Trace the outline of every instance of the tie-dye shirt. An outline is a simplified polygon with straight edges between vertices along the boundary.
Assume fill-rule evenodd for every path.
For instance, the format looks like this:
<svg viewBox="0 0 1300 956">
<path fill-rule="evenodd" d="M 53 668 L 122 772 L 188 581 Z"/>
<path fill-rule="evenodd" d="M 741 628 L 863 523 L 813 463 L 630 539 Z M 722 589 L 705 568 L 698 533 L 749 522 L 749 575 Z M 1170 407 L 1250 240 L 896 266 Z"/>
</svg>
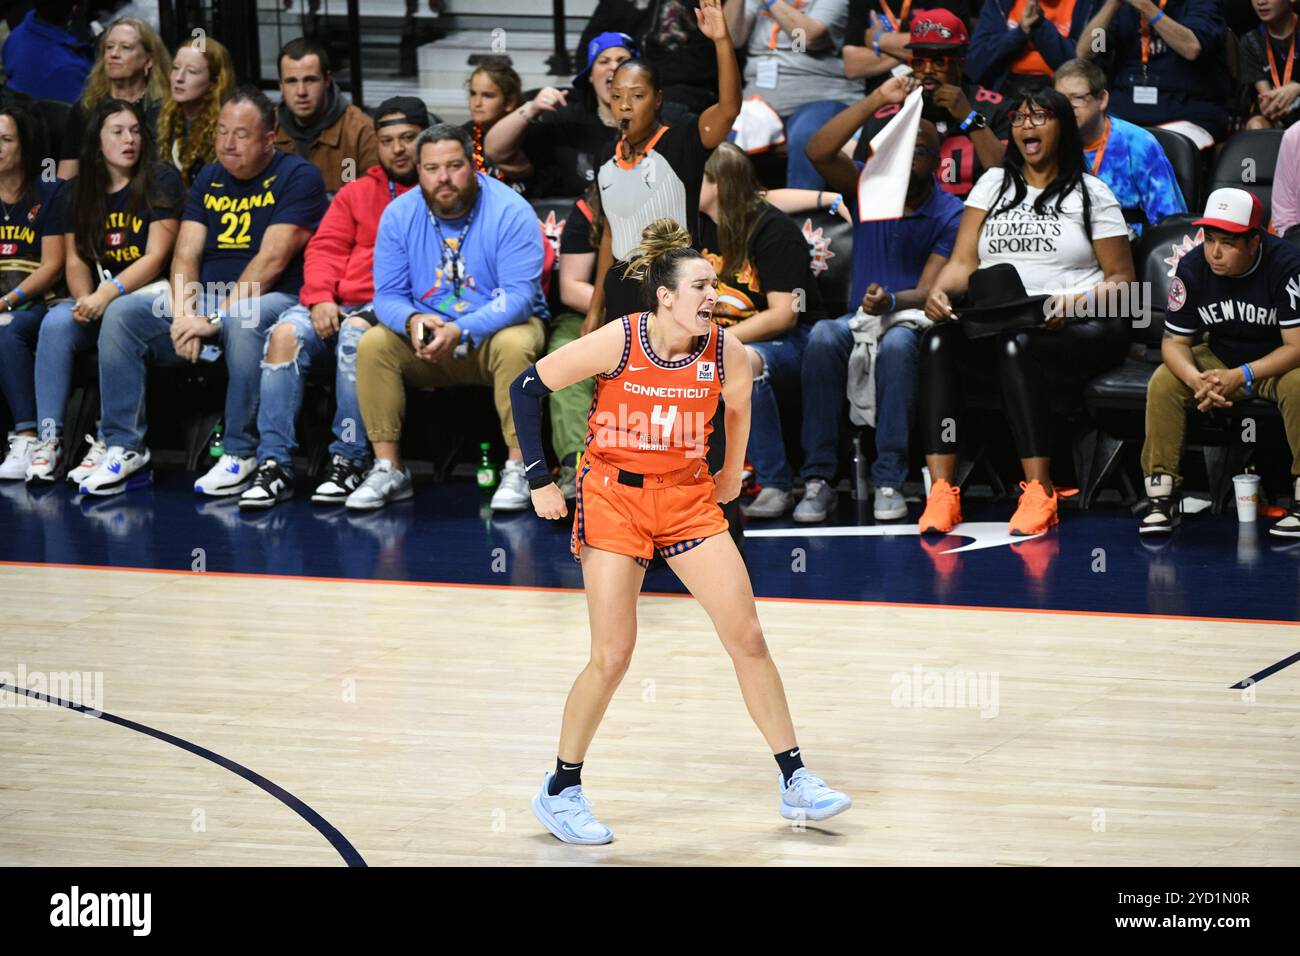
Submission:
<svg viewBox="0 0 1300 956">
<path fill-rule="evenodd" d="M 1108 185 L 1123 210 L 1142 208 L 1148 222 L 1154 224 L 1169 215 L 1188 212 L 1187 207 L 1172 166 L 1159 143 L 1149 131 L 1113 115 L 1109 115 L 1110 131 L 1100 167 L 1094 174 Z M 1084 150 L 1089 172 L 1096 159 L 1097 150 Z M 1130 227 L 1140 235 L 1140 225 L 1134 224 Z"/>
</svg>

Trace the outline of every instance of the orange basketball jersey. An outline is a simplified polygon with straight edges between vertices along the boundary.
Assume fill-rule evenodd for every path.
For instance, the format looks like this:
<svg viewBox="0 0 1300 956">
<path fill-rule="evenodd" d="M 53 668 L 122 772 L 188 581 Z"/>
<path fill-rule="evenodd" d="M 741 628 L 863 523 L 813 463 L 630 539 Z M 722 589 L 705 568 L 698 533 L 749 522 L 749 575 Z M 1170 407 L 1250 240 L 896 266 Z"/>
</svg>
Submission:
<svg viewBox="0 0 1300 956">
<path fill-rule="evenodd" d="M 723 382 L 723 329 L 713 324 L 693 355 L 670 363 L 653 353 L 647 328 L 648 312 L 622 317 L 626 343 L 622 360 L 613 372 L 599 375 L 589 418 L 585 451 L 622 470 L 642 474 L 662 474 L 675 471 L 705 457 Z"/>
</svg>

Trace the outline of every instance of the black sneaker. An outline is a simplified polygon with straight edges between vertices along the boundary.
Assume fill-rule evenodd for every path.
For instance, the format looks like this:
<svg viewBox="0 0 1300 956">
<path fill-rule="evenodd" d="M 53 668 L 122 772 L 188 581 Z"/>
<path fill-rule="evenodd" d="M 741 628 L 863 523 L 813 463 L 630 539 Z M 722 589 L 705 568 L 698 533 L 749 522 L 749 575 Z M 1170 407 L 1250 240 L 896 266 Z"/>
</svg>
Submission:
<svg viewBox="0 0 1300 956">
<path fill-rule="evenodd" d="M 351 493 L 357 489 L 364 480 L 366 472 L 365 468 L 339 455 L 334 455 L 325 478 L 316 488 L 311 498 L 312 504 L 343 504 Z"/>
<path fill-rule="evenodd" d="M 1169 534 L 1180 524 L 1181 512 L 1179 502 L 1175 499 L 1173 478 L 1166 475 L 1147 476 L 1145 483 L 1147 494 L 1147 502 L 1139 527 L 1139 534 Z"/>
<path fill-rule="evenodd" d="M 273 507 L 278 503 L 292 498 L 294 494 L 292 480 L 274 459 L 269 459 L 259 465 L 253 477 L 252 484 L 239 497 L 239 509 L 244 510 L 265 510 Z"/>
<path fill-rule="evenodd" d="M 1282 518 L 1270 528 L 1270 534 L 1277 537 L 1290 538 L 1300 538 L 1300 478 L 1296 478 L 1294 488 L 1293 502 L 1287 515 Z"/>
</svg>

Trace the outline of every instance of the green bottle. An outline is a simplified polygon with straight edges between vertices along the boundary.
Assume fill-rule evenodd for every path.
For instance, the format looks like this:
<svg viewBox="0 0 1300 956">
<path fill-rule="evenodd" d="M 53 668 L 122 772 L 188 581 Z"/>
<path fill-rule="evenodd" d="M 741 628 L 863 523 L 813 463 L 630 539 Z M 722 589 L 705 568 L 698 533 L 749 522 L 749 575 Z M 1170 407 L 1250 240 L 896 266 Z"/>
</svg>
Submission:
<svg viewBox="0 0 1300 956">
<path fill-rule="evenodd" d="M 217 459 L 221 458 L 224 453 L 224 444 L 223 435 L 224 421 L 218 421 L 214 427 L 211 434 L 208 447 L 209 454 L 212 458 Z"/>
<path fill-rule="evenodd" d="M 498 482 L 498 476 L 497 469 L 490 459 L 489 455 L 490 445 L 487 441 L 480 444 L 481 453 L 477 471 L 477 483 L 480 489 L 488 489 L 495 488 Z"/>
</svg>

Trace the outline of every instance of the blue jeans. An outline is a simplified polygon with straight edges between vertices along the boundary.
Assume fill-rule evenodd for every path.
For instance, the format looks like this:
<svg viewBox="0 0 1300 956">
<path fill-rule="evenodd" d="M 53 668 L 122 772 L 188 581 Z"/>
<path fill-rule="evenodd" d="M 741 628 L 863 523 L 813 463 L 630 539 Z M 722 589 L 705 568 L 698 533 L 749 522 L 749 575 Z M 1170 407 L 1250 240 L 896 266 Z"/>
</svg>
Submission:
<svg viewBox="0 0 1300 956">
<path fill-rule="evenodd" d="M 157 295 L 133 294 L 116 299 L 105 311 L 100 335 L 101 431 L 105 444 L 133 451 L 143 451 L 145 431 L 145 385 L 148 365 L 185 366 L 188 361 L 177 355 L 170 339 L 170 303 L 167 291 Z M 220 344 L 229 374 L 225 406 L 224 452 L 242 458 L 254 457 L 257 445 L 254 433 L 265 335 L 280 315 L 298 301 L 294 295 L 276 292 L 238 302 L 216 337 L 204 340 L 204 344 Z M 201 315 L 209 309 L 206 293 L 199 292 L 197 310 Z"/>
<path fill-rule="evenodd" d="M 838 440 L 841 413 L 846 400 L 848 362 L 854 340 L 848 324 L 851 315 L 815 323 L 805 354 L 802 373 L 803 393 L 803 414 L 802 433 L 805 459 L 801 474 L 805 478 L 833 479 L 838 471 Z M 922 333 L 901 325 L 890 327 L 881 340 L 875 371 L 877 413 L 876 436 L 877 458 L 872 467 L 872 477 L 877 487 L 892 487 L 900 491 L 907 476 L 908 437 L 915 417 L 919 352 Z"/>
<path fill-rule="evenodd" d="M 95 347 L 102 323 L 97 321 L 84 325 L 76 321 L 72 314 L 74 302 L 69 299 L 57 303 L 49 309 L 40 328 L 35 364 L 36 404 L 40 436 L 45 438 L 62 436 L 65 408 L 70 390 L 74 359 L 77 354 L 89 351 Z"/>
<path fill-rule="evenodd" d="M 754 379 L 751 403 L 751 426 L 747 450 L 759 485 L 789 491 L 792 487 L 792 477 L 786 454 L 777 401 L 776 390 L 794 389 L 798 387 L 805 348 L 810 338 L 809 325 L 799 322 L 781 338 L 745 344 L 761 355 L 765 365 L 763 373 Z"/>
<path fill-rule="evenodd" d="M 302 403 L 306 377 L 315 366 L 322 372 L 334 371 L 337 408 L 332 428 L 335 439 L 329 447 L 329 452 L 364 466 L 368 458 L 368 445 L 356 391 L 356 358 L 358 341 L 367 329 L 348 324 L 348 318 L 355 313 L 372 309 L 370 305 L 341 308 L 339 332 L 328 340 L 322 339 L 314 329 L 308 308 L 300 304 L 284 311 L 267 337 L 268 350 L 276 328 L 283 326 L 291 328 L 298 344 L 295 360 L 274 364 L 263 360 L 260 384 L 260 402 L 257 422 L 260 439 L 257 451 L 259 463 L 273 458 L 289 474 L 293 473 L 292 453 L 296 447 L 295 421 Z"/>
<path fill-rule="evenodd" d="M 42 302 L 14 312 L 4 311 L 0 315 L 0 341 L 0 387 L 14 420 L 14 430 L 19 432 L 37 429 L 37 419 L 34 369 L 39 330 L 46 308 Z"/>
<path fill-rule="evenodd" d="M 823 100 L 806 104 L 784 118 L 787 141 L 787 187 L 820 190 L 826 189 L 826 183 L 805 154 L 806 142 L 833 117 L 847 108 L 846 104 L 832 100 Z"/>
</svg>

